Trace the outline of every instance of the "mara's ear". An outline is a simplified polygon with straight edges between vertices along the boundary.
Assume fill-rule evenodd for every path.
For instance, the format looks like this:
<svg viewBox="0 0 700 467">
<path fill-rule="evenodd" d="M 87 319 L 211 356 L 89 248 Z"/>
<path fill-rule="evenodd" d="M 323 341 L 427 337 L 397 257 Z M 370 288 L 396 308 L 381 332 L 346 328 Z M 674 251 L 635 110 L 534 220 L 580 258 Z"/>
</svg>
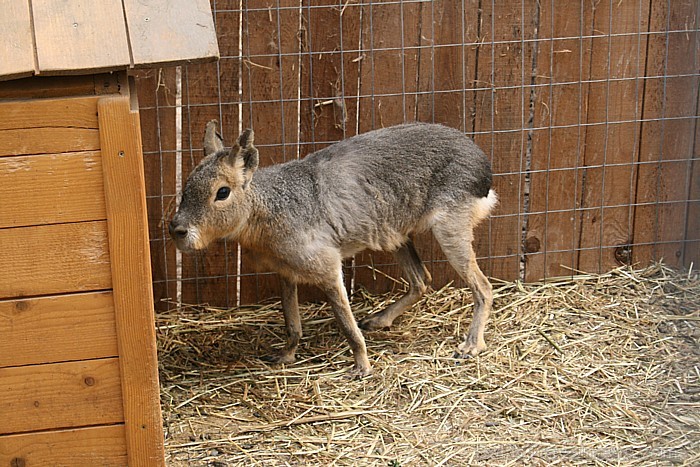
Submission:
<svg viewBox="0 0 700 467">
<path fill-rule="evenodd" d="M 246 188 L 251 180 L 254 172 L 258 168 L 259 160 L 258 150 L 253 146 L 254 136 L 253 130 L 247 129 L 241 133 L 236 144 L 231 148 L 230 152 L 221 154 L 225 161 L 233 168 L 242 172 L 243 180 L 243 187 Z"/>
<path fill-rule="evenodd" d="M 249 148 L 247 147 L 253 148 L 254 137 L 254 133 L 252 129 L 245 129 L 239 136 L 237 142 L 238 146 L 242 148 Z"/>
<path fill-rule="evenodd" d="M 254 133 L 252 129 L 245 129 L 240 135 L 235 146 L 231 152 L 232 154 L 236 153 L 236 157 L 242 159 L 244 168 L 248 171 L 252 172 L 257 169 L 259 162 L 259 156 L 257 148 L 255 148 L 253 144 L 254 140 Z"/>
<path fill-rule="evenodd" d="M 204 155 L 208 156 L 215 154 L 224 149 L 223 139 L 218 131 L 218 120 L 211 120 L 206 124 L 204 140 L 203 146 L 204 148 Z"/>
</svg>

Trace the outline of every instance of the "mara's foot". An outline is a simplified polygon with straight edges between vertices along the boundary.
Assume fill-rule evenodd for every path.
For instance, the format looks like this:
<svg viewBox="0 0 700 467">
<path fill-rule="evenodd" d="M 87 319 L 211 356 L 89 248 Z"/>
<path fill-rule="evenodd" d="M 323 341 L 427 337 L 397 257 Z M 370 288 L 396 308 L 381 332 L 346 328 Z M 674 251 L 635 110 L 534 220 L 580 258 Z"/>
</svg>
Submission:
<svg viewBox="0 0 700 467">
<path fill-rule="evenodd" d="M 369 331 L 373 331 L 384 330 L 389 329 L 392 324 L 393 323 L 382 316 L 381 317 L 381 313 L 377 313 L 368 316 L 363 319 L 359 321 L 358 325 L 362 330 Z"/>
<path fill-rule="evenodd" d="M 357 380 L 365 378 L 371 375 L 373 372 L 372 368 L 369 366 L 358 367 L 356 364 L 352 369 L 347 372 L 344 376 L 349 379 Z"/>
<path fill-rule="evenodd" d="M 261 359 L 269 363 L 274 364 L 290 364 L 296 362 L 295 353 L 296 352 L 283 349 L 274 354 L 262 356 Z"/>
<path fill-rule="evenodd" d="M 474 357 L 485 350 L 487 347 L 483 339 L 484 338 L 472 338 L 469 336 L 460 344 L 455 352 L 454 357 L 457 358 L 469 358 Z"/>
</svg>

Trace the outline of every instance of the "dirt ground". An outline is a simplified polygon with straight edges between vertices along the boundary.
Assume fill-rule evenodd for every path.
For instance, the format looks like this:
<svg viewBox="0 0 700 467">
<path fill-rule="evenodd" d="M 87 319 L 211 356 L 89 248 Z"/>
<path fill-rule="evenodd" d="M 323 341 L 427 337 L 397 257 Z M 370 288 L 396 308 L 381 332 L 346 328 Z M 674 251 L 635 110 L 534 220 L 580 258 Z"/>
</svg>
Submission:
<svg viewBox="0 0 700 467">
<path fill-rule="evenodd" d="M 489 349 L 477 358 L 459 361 L 451 356 L 469 324 L 472 306 L 469 291 L 449 287 L 431 292 L 411 311 L 398 320 L 391 330 L 366 334 L 367 346 L 376 374 L 363 380 L 349 380 L 343 376 L 353 363 L 349 348 L 337 329 L 325 304 L 304 305 L 302 311 L 304 336 L 296 364 L 273 368 L 257 357 L 284 343 L 284 326 L 278 303 L 224 310 L 200 306 L 175 307 L 157 316 L 167 463 L 173 466 L 294 465 L 446 466 L 485 465 L 700 465 L 700 282 L 697 272 L 676 272 L 658 265 L 639 271 L 620 269 L 604 275 L 582 275 L 535 284 L 494 283 L 495 305 L 486 336 Z M 352 298 L 357 318 L 385 307 L 396 295 L 373 296 L 360 292 Z"/>
</svg>

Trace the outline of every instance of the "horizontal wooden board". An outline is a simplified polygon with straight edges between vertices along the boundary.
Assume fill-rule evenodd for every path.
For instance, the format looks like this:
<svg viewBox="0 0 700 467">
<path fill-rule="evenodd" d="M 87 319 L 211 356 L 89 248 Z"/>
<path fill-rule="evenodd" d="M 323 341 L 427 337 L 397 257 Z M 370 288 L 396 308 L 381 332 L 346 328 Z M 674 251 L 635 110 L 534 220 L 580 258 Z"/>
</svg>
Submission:
<svg viewBox="0 0 700 467">
<path fill-rule="evenodd" d="M 112 425 L 75 429 L 0 436 L 0 466 L 12 466 L 16 465 L 35 466 L 71 466 L 75 467 L 112 466 L 123 466 L 127 464 L 124 425 Z"/>
<path fill-rule="evenodd" d="M 99 150 L 99 142 L 97 107 L 97 96 L 76 98 L 25 100 L 19 100 L 0 103 L 0 157 L 33 154 L 42 154 Z"/>
<path fill-rule="evenodd" d="M 117 356 L 118 352 L 113 297 L 111 292 L 99 292 L 27 299 L 0 301 L 0 367 L 103 358 Z"/>
<path fill-rule="evenodd" d="M 22 297 L 94 290 L 111 289 L 111 279 L 106 221 L 91 222 L 5 229 L 0 229 L 0 244 L 3 250 L 0 256 L 0 298 Z"/>
<path fill-rule="evenodd" d="M 106 218 L 102 164 L 100 152 L 80 152 L 76 153 L 9 157 L 0 159 L 0 228 L 83 221 L 102 220 Z"/>
<path fill-rule="evenodd" d="M 16 129 L 39 128 L 49 127 L 54 128 L 87 128 L 98 129 L 97 104 L 98 97 L 90 97 L 24 100 L 16 100 L 0 103 L 0 130 Z"/>
<path fill-rule="evenodd" d="M 32 0 L 32 6 L 38 66 L 41 74 L 73 73 L 110 69 L 122 69 L 129 66 L 130 58 L 121 0 L 103 0 L 99 2 L 68 2 L 61 0 Z"/>
<path fill-rule="evenodd" d="M 105 424 L 114 424 L 123 422 L 122 394 L 120 382 L 119 363 L 117 358 L 106 359 L 0 369 L 0 413 L 3 414 L 0 426 L 0 434 L 20 433 L 24 432 Z"/>
<path fill-rule="evenodd" d="M 74 96 L 90 96 L 99 94 L 118 93 L 120 88 L 119 83 L 126 83 L 125 73 L 106 73 L 95 75 L 40 77 L 33 77 L 18 79 L 10 81 L 0 81 L 0 99 L 43 99 Z"/>
<path fill-rule="evenodd" d="M 0 130 L 0 157 L 33 154 L 42 154 L 99 150 L 99 133 L 97 129 L 74 128 L 47 128 Z"/>
<path fill-rule="evenodd" d="M 2 3 L 2 15 L 0 15 L 0 51 L 0 80 L 16 78 L 31 75 L 34 71 L 34 51 L 30 17 L 29 1 L 11 1 Z"/>
<path fill-rule="evenodd" d="M 125 0 L 124 5 L 134 66 L 139 66 L 168 63 L 200 61 L 206 59 L 216 59 L 219 54 L 216 33 L 213 22 L 209 0 L 152 0 L 148 2 Z"/>
</svg>

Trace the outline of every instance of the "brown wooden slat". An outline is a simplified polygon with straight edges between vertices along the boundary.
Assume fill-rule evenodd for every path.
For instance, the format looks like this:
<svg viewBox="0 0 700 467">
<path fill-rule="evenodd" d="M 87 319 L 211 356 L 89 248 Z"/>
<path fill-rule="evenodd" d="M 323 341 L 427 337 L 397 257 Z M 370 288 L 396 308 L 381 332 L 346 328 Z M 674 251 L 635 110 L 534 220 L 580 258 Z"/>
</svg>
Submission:
<svg viewBox="0 0 700 467">
<path fill-rule="evenodd" d="M 68 465 L 76 467 L 113 466 L 125 466 L 127 461 L 124 429 L 124 425 L 113 425 L 86 428 L 0 436 L 0 465 L 7 466 L 36 466 L 40 465 L 49 466 Z"/>
<path fill-rule="evenodd" d="M 542 41 L 537 50 L 535 79 L 537 84 L 547 84 L 551 85 L 535 88 L 533 117 L 532 150 L 531 168 L 534 172 L 530 178 L 530 206 L 524 250 L 526 257 L 525 280 L 532 281 L 570 274 L 578 266 L 578 256 L 574 251 L 579 245 L 580 226 L 575 211 L 578 206 L 581 172 L 577 167 L 583 160 L 582 143 L 586 128 L 578 125 L 586 121 L 585 107 L 587 87 L 579 84 L 578 80 L 588 80 L 589 72 L 590 52 L 583 39 L 558 39 L 564 37 L 587 36 L 591 34 L 591 22 L 584 19 L 586 15 L 577 6 L 566 9 L 547 4 L 540 4 L 539 37 L 557 39 L 552 42 Z M 563 126 L 565 128 L 547 129 L 551 125 Z M 566 250 L 553 254 L 552 250 Z M 563 212 L 553 213 L 549 210 L 558 210 Z"/>
<path fill-rule="evenodd" d="M 118 0 L 106 0 L 98 2 L 67 2 L 60 0 L 32 0 L 32 6 L 39 74 L 74 74 L 100 70 L 121 69 L 130 65 L 130 60 L 122 2 Z"/>
<path fill-rule="evenodd" d="M 81 97 L 77 98 L 43 99 L 39 100 L 19 100 L 0 103 L 0 130 L 24 129 L 49 127 L 54 128 L 74 128 L 97 129 L 97 97 Z"/>
<path fill-rule="evenodd" d="M 642 114 L 636 98 L 642 96 L 641 83 L 631 79 L 644 68 L 645 43 L 635 34 L 610 37 L 609 34 L 621 34 L 638 31 L 640 23 L 645 30 L 648 13 L 648 5 L 631 2 L 624 2 L 616 4 L 597 5 L 593 11 L 593 31 L 597 36 L 592 39 L 591 71 L 587 105 L 587 122 L 590 126 L 586 129 L 584 165 L 585 181 L 582 187 L 582 219 L 578 270 L 590 272 L 604 272 L 620 265 L 624 255 L 620 254 L 631 241 L 633 211 L 628 205 L 635 199 L 637 146 L 639 135 L 639 123 L 615 123 L 622 121 L 632 121 Z M 615 81 L 607 79 L 624 78 Z"/>
<path fill-rule="evenodd" d="M 102 220 L 106 217 L 103 189 L 102 162 L 99 152 L 82 152 L 78 153 L 32 156 L 24 156 L 0 158 L 0 228 L 82 221 Z"/>
<path fill-rule="evenodd" d="M 320 109 L 325 114 L 331 114 L 335 124 L 340 126 L 344 131 L 344 138 L 352 136 L 364 130 L 363 125 L 369 128 L 369 123 L 362 120 L 359 111 L 359 95 L 361 91 L 361 72 L 364 66 L 368 65 L 366 54 L 357 50 L 362 50 L 361 42 L 366 39 L 362 21 L 364 12 L 368 10 L 365 2 L 356 2 L 359 4 L 346 3 L 341 15 L 337 19 L 338 28 L 342 25 L 342 42 L 338 40 L 338 49 L 343 51 L 342 58 L 332 65 L 344 73 L 344 88 L 339 89 L 340 93 L 344 93 L 344 100 L 333 103 L 332 108 L 327 105 L 315 108 L 317 116 Z M 300 129 L 306 142 L 310 141 L 309 129 L 311 112 L 310 103 L 301 102 L 302 125 Z M 304 70 L 306 65 L 302 65 L 302 92 L 307 92 L 309 84 L 308 70 Z M 317 39 L 323 41 L 321 33 L 316 33 Z M 302 154 L 306 154 L 306 149 L 301 147 Z M 329 66 L 321 60 L 320 65 Z M 318 65 L 314 63 L 314 69 Z M 344 115 L 346 120 L 342 122 Z"/>
<path fill-rule="evenodd" d="M 700 264 L 700 201 L 700 181 L 700 119 L 696 120 L 695 137 L 695 142 L 691 172 L 691 185 L 688 200 L 695 200 L 688 203 L 688 208 L 687 223 L 685 233 L 685 239 L 683 259 L 683 267 L 690 268 L 691 264 L 694 266 Z M 700 94 L 699 92 L 697 111 L 700 117 Z M 700 32 L 695 33 L 700 35 Z"/>
<path fill-rule="evenodd" d="M 102 73 L 104 74 L 73 76 L 33 77 L 0 82 L 0 99 L 38 99 L 77 96 L 86 96 L 110 93 L 119 93 L 120 82 L 117 80 L 125 75 L 119 74 Z"/>
<path fill-rule="evenodd" d="M 0 244 L 4 250 L 0 258 L 0 298 L 31 296 L 69 292 L 107 289 L 111 287 L 111 278 L 107 237 L 107 227 L 104 221 L 4 229 L 0 229 Z"/>
<path fill-rule="evenodd" d="M 639 169 L 634 228 L 634 243 L 641 244 L 632 250 L 634 263 L 645 264 L 653 260 L 662 260 L 671 266 L 683 267 L 684 239 L 697 237 L 697 233 L 686 229 L 686 223 L 693 219 L 685 201 L 691 198 L 693 187 L 697 182 L 697 177 L 693 178 L 691 158 L 695 151 L 694 144 L 698 107 L 699 78 L 691 75 L 697 72 L 696 65 L 700 57 L 700 50 L 697 46 L 697 33 L 665 33 L 665 29 L 676 30 L 685 28 L 684 24 L 696 24 L 698 20 L 696 9 L 692 3 L 680 2 L 671 6 L 661 0 L 651 0 L 650 29 L 646 74 L 651 78 L 645 79 L 643 119 L 639 155 Z M 654 78 L 668 73 L 669 78 Z M 690 75 L 682 78 L 673 75 Z"/>
<path fill-rule="evenodd" d="M 111 292 L 102 292 L 4 301 L 0 302 L 0 367 L 14 366 L 111 357 L 118 355 L 117 346 L 113 298 Z"/>
<path fill-rule="evenodd" d="M 132 110 L 130 96 L 102 98 L 98 104 L 108 218 L 109 242 L 120 361 L 129 464 L 149 466 L 164 465 L 164 453 L 155 334 L 152 283 L 150 262 L 143 162 L 139 118 L 137 109 Z"/>
<path fill-rule="evenodd" d="M 283 60 L 284 71 L 282 93 L 289 99 L 297 99 L 296 90 L 289 86 L 298 83 L 300 102 L 285 102 L 286 153 L 278 154 L 277 162 L 297 158 L 297 149 L 301 158 L 333 142 L 354 134 L 357 102 L 351 96 L 357 93 L 357 77 L 359 62 L 350 65 L 350 54 L 341 54 L 342 50 L 357 49 L 360 34 L 358 17 L 361 7 L 346 4 L 341 16 L 341 10 L 327 4 L 320 8 L 303 9 L 300 16 L 298 10 L 290 10 L 280 17 L 282 23 L 283 53 L 312 52 L 298 60 L 292 57 Z M 257 288 L 258 301 L 267 297 L 280 297 L 279 280 L 275 275 L 268 274 L 260 277 L 247 277 L 241 283 L 241 294 L 247 294 Z M 300 284 L 298 292 L 299 301 L 323 301 L 327 298 L 317 287 Z M 256 259 L 253 253 L 244 252 L 241 259 L 245 272 L 253 272 Z M 301 50 L 293 28 L 301 20 L 303 30 Z M 350 284 L 352 274 L 346 274 L 346 286 Z M 295 122 L 294 114 L 299 111 L 300 123 Z M 257 95 L 262 95 L 263 89 L 256 89 Z M 253 295 L 248 295 L 247 301 L 255 300 Z M 345 90 L 341 85 L 341 78 L 345 83 Z M 293 75 L 300 66 L 299 75 Z M 287 5 L 292 6 L 294 2 L 287 1 Z M 358 54 L 353 54 L 352 59 L 356 59 Z"/>
<path fill-rule="evenodd" d="M 0 130 L 0 157 L 33 154 L 39 154 L 58 153 L 76 151 L 91 151 L 99 149 L 99 135 L 97 129 L 71 128 L 39 128 Z"/>
<path fill-rule="evenodd" d="M 115 358 L 106 359 L 8 368 L 0 368 L 0 412 L 3 416 L 0 426 L 0 434 L 18 433 L 31 431 L 92 425 L 119 423 L 124 420 L 122 405 L 119 369 L 119 361 Z"/>
<path fill-rule="evenodd" d="M 131 0 L 124 0 L 124 11 L 127 23 L 132 56 L 132 62 L 134 66 L 152 65 L 165 63 L 174 64 L 217 59 L 219 53 L 209 0 L 158 0 L 146 2 Z"/>
<path fill-rule="evenodd" d="M 538 50 L 537 81 L 547 83 L 551 73 L 552 87 L 537 87 L 533 127 L 542 128 L 533 133 L 533 149 L 530 197 L 530 211 L 536 213 L 529 217 L 525 247 L 527 255 L 526 279 L 530 281 L 569 274 L 575 269 L 598 270 L 600 253 L 592 248 L 602 242 L 608 245 L 624 245 L 630 241 L 632 208 L 604 209 L 604 235 L 601 240 L 600 209 L 577 211 L 583 195 L 584 208 L 591 208 L 591 204 L 626 205 L 634 198 L 635 178 L 636 140 L 639 136 L 639 123 L 605 125 L 606 114 L 609 121 L 632 120 L 641 115 L 641 99 L 644 83 L 634 78 L 643 74 L 645 66 L 646 37 L 631 36 L 609 40 L 606 36 L 583 40 L 558 40 L 552 44 L 544 41 Z M 541 5 L 540 34 L 549 35 L 554 27 L 554 37 L 589 36 L 607 31 L 611 13 L 613 17 L 613 33 L 634 33 L 647 30 L 648 4 L 614 4 L 612 12 L 604 9 L 609 7 L 564 10 Z M 607 72 L 608 51 L 610 54 L 610 77 L 625 79 L 602 85 L 581 85 L 576 81 L 593 79 L 604 79 Z M 604 270 L 616 266 L 613 248 L 604 252 L 605 259 Z M 619 164 L 619 165 L 605 168 L 605 181 L 602 168 L 585 168 L 585 165 Z M 579 254 L 574 251 L 580 246 L 586 249 Z M 586 122 L 597 124 L 593 126 L 578 126 Z M 550 125 L 561 127 L 549 130 Z"/>
<path fill-rule="evenodd" d="M 484 133 L 475 135 L 474 140 L 492 158 L 494 174 L 494 188 L 499 196 L 499 204 L 493 212 L 497 216 L 486 222 L 482 229 L 491 229 L 492 244 L 488 253 L 495 257 L 484 263 L 484 273 L 505 280 L 514 280 L 520 276 L 521 243 L 523 212 L 524 177 L 520 173 L 526 169 L 526 135 L 523 130 L 529 120 L 529 103 L 530 91 L 527 86 L 531 79 L 533 47 L 533 42 L 518 43 L 523 39 L 533 39 L 535 35 L 536 1 L 530 0 L 524 1 L 509 0 L 495 3 L 485 2 L 480 19 L 479 39 L 483 41 L 478 50 L 478 61 L 474 87 L 483 89 L 474 92 L 474 131 Z M 492 40 L 500 43 L 489 44 Z"/>
<path fill-rule="evenodd" d="M 80 98 L 12 101 L 0 103 L 0 156 L 65 152 L 83 150 L 94 150 L 100 148 L 97 133 L 96 97 Z"/>
<path fill-rule="evenodd" d="M 29 1 L 17 1 L 3 2 L 3 12 L 0 16 L 0 54 L 0 80 L 13 79 L 25 76 L 31 76 L 34 72 L 34 50 L 30 16 Z"/>
<path fill-rule="evenodd" d="M 314 56 L 311 63 L 302 67 L 302 86 L 311 86 L 309 73 L 313 71 L 314 95 L 318 98 L 313 103 L 302 102 L 302 133 L 305 142 L 318 141 L 330 141 L 343 139 L 373 129 L 371 98 L 362 98 L 358 96 L 371 94 L 371 83 L 373 56 L 366 52 L 370 45 L 370 11 L 377 38 L 388 27 L 400 21 L 400 6 L 396 5 L 391 12 L 377 13 L 376 5 L 359 2 L 359 4 L 346 3 L 341 11 L 335 8 L 305 12 L 304 23 L 308 25 L 310 41 L 315 51 L 324 51 L 323 55 Z M 356 287 L 378 292 L 390 290 L 395 283 L 370 268 L 375 260 L 379 263 L 394 262 L 392 255 L 365 251 L 346 261 L 345 280 L 348 291 L 353 280 Z M 416 50 L 407 50 L 405 54 L 408 62 L 406 76 L 415 76 Z M 320 291 L 300 288 L 300 299 L 326 300 Z M 327 31 L 331 24 L 342 25 L 342 33 L 328 37 Z M 383 273 L 395 276 L 399 274 L 397 267 L 389 265 L 380 268 Z M 386 21 L 386 13 L 395 13 L 399 16 Z M 418 22 L 408 20 L 404 26 L 409 29 Z M 412 113 L 412 100 L 408 98 L 407 112 Z M 402 6 L 406 10 L 417 10 L 414 4 Z M 304 145 L 302 152 L 310 151 L 315 145 Z M 342 73 L 344 86 L 339 80 Z M 407 40 L 406 45 L 416 45 Z M 392 34 L 394 40 L 398 35 Z"/>
</svg>

